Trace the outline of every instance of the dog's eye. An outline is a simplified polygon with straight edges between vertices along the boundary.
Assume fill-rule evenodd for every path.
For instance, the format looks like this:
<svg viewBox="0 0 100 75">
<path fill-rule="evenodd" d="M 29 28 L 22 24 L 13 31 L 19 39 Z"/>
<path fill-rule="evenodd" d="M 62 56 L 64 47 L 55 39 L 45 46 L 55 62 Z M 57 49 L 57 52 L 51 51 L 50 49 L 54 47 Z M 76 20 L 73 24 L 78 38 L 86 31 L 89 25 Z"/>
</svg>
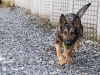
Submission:
<svg viewBox="0 0 100 75">
<path fill-rule="evenodd" d="M 73 32 L 70 33 L 71 35 L 75 33 Z"/>
<path fill-rule="evenodd" d="M 62 33 L 67 34 L 67 32 L 65 31 Z"/>
</svg>

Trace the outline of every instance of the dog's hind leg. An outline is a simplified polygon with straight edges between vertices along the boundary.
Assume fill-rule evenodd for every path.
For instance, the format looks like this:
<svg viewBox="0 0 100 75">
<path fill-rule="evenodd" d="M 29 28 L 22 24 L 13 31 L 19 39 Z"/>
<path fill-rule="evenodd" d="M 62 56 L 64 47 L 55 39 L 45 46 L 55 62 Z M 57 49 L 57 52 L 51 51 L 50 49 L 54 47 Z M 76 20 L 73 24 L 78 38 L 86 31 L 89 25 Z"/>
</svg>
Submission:
<svg viewBox="0 0 100 75">
<path fill-rule="evenodd" d="M 79 41 L 78 39 L 75 44 L 75 45 L 78 50 L 80 46 Z"/>
<path fill-rule="evenodd" d="M 61 45 L 56 43 L 55 47 L 56 45 L 56 49 L 57 55 L 60 65 L 64 65 L 65 64 L 65 60 L 61 52 L 61 48 L 62 46 Z"/>
</svg>

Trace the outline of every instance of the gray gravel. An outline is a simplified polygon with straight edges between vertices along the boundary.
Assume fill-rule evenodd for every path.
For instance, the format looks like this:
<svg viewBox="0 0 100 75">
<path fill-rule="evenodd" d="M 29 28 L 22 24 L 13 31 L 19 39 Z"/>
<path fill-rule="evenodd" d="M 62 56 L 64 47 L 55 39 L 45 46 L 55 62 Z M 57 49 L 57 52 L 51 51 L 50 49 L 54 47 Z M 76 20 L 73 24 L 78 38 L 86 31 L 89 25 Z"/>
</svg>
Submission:
<svg viewBox="0 0 100 75">
<path fill-rule="evenodd" d="M 57 58 L 55 48 L 54 49 L 55 37 L 56 29 L 51 29 L 50 27 L 46 26 L 44 22 L 43 22 L 37 18 L 31 15 L 25 14 L 25 10 L 20 8 L 18 8 L 16 7 L 15 9 L 11 11 L 10 8 L 0 8 L 0 75 L 100 75 L 100 44 L 97 42 L 90 42 L 92 41 L 82 39 L 80 43 L 81 45 L 80 49 L 78 50 L 75 48 L 74 48 L 72 57 L 71 62 L 69 65 L 60 66 Z"/>
</svg>

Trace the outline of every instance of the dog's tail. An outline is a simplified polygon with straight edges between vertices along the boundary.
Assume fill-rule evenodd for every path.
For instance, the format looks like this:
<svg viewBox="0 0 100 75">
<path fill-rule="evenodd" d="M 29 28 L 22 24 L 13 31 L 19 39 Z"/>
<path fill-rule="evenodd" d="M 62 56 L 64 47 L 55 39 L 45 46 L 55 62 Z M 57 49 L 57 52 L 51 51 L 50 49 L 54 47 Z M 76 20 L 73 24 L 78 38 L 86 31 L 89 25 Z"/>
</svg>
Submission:
<svg viewBox="0 0 100 75">
<path fill-rule="evenodd" d="M 91 4 L 92 3 L 88 3 L 88 4 L 82 7 L 77 13 L 77 15 L 81 18 L 84 14 Z"/>
</svg>

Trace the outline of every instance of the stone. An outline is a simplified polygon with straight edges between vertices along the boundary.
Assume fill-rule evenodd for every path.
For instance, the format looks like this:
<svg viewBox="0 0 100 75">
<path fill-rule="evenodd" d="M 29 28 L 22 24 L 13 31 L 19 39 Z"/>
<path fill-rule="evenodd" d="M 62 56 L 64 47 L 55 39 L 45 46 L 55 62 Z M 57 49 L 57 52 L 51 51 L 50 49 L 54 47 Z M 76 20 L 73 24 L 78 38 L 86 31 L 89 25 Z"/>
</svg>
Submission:
<svg viewBox="0 0 100 75">
<path fill-rule="evenodd" d="M 2 59 L 4 58 L 0 57 L 0 62 L 4 60 Z"/>
<path fill-rule="evenodd" d="M 2 70 L 5 71 L 7 70 L 7 67 L 3 66 L 2 65 Z"/>
<path fill-rule="evenodd" d="M 94 44 L 91 40 L 86 40 L 85 43 L 89 43 Z"/>
</svg>

